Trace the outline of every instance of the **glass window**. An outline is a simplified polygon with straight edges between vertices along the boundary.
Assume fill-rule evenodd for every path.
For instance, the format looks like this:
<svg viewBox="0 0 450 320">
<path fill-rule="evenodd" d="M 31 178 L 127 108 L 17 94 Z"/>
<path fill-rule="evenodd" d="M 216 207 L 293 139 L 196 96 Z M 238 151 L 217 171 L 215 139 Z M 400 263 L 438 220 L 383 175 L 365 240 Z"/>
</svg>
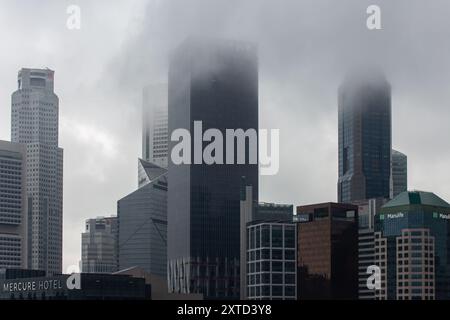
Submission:
<svg viewBox="0 0 450 320">
<path fill-rule="evenodd" d="M 281 286 L 272 286 L 272 296 L 282 296 L 283 294 L 283 287 Z"/>
<path fill-rule="evenodd" d="M 270 247 L 270 229 L 268 225 L 263 225 L 261 231 L 262 242 L 261 245 L 263 247 Z"/>
<path fill-rule="evenodd" d="M 285 289 L 285 296 L 295 296 L 295 286 L 286 286 Z"/>
<path fill-rule="evenodd" d="M 275 260 L 282 260 L 283 258 L 282 250 L 280 249 L 276 249 L 272 250 L 272 259 Z"/>
<path fill-rule="evenodd" d="M 285 284 L 295 284 L 295 274 L 285 274 Z"/>
<path fill-rule="evenodd" d="M 295 260 L 295 250 L 285 250 L 285 260 Z"/>
<path fill-rule="evenodd" d="M 273 261 L 272 264 L 272 271 L 278 272 L 282 272 L 283 271 L 282 268 L 282 262 Z"/>
<path fill-rule="evenodd" d="M 285 272 L 295 272 L 295 262 L 285 262 Z"/>
<path fill-rule="evenodd" d="M 281 273 L 273 273 L 272 276 L 272 284 L 282 284 L 283 282 L 283 278 Z"/>
<path fill-rule="evenodd" d="M 295 248 L 296 241 L 295 236 L 295 227 L 294 227 L 289 226 L 285 228 L 285 248 Z"/>
<path fill-rule="evenodd" d="M 273 225 L 272 228 L 272 245 L 273 247 L 277 247 L 279 248 L 283 246 L 282 237 L 282 226 L 280 225 Z"/>
</svg>

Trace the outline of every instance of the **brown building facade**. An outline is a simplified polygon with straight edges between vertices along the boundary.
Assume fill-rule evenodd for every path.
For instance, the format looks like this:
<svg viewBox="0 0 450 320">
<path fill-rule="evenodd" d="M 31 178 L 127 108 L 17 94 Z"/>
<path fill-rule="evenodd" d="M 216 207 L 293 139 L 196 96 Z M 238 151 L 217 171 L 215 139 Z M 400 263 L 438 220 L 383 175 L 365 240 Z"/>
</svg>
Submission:
<svg viewBox="0 0 450 320">
<path fill-rule="evenodd" d="M 348 204 L 328 203 L 317 204 L 297 207 L 297 214 L 294 219 L 297 223 L 298 245 L 298 258 L 297 262 L 298 272 L 298 299 L 358 299 L 358 206 Z"/>
</svg>

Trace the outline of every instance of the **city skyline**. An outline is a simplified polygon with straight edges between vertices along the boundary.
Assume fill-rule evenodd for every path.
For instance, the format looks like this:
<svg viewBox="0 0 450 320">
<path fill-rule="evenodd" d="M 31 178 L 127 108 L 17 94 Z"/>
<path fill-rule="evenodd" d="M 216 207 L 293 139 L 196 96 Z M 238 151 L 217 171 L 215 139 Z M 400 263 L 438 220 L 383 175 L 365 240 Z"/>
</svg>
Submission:
<svg viewBox="0 0 450 320">
<path fill-rule="evenodd" d="M 119 5 L 107 13 L 100 13 L 101 5 L 82 2 L 81 8 L 92 8 L 95 14 L 105 14 L 109 23 L 95 31 L 87 12 L 81 31 L 70 31 L 58 20 L 65 21 L 65 6 L 46 3 L 38 11 L 47 9 L 57 18 L 42 22 L 44 26 L 30 34 L 30 48 L 24 46 L 23 39 L 11 42 L 12 49 L 19 54 L 6 56 L 2 63 L 6 68 L 0 79 L 0 140 L 10 140 L 10 95 L 15 89 L 17 71 L 23 67 L 50 68 L 56 71 L 56 91 L 60 98 L 60 145 L 65 149 L 64 176 L 64 268 L 78 263 L 81 251 L 79 237 L 87 217 L 114 215 L 116 201 L 136 188 L 136 158 L 140 156 L 140 113 L 142 89 L 146 85 L 162 81 L 165 64 L 157 65 L 167 50 L 191 32 L 198 31 L 200 25 L 194 24 L 182 31 L 174 26 L 169 35 L 170 43 L 162 43 L 162 51 L 154 52 L 155 63 L 148 63 L 137 55 L 132 54 L 130 48 L 140 48 L 141 55 L 151 49 L 141 43 L 143 35 L 157 27 L 143 23 L 142 36 L 139 32 L 142 20 L 128 24 L 146 4 L 135 2 L 136 7 Z M 260 127 L 281 128 L 281 159 L 279 175 L 261 179 L 260 200 L 300 205 L 336 199 L 337 159 L 337 88 L 343 76 L 332 63 L 326 63 L 325 48 L 343 49 L 333 42 L 327 45 L 320 41 L 308 40 L 321 55 L 314 60 L 309 49 L 294 58 L 269 48 L 279 43 L 275 38 L 284 31 L 273 27 L 273 35 L 259 39 L 261 57 L 260 66 Z M 412 58 L 405 61 L 396 60 L 403 49 L 416 48 L 412 40 L 407 40 L 380 57 L 387 66 L 387 77 L 393 86 L 393 146 L 408 155 L 409 188 L 430 190 L 445 199 L 450 199 L 450 192 L 446 186 L 450 180 L 450 175 L 445 168 L 450 158 L 449 151 L 432 143 L 436 138 L 448 136 L 445 120 L 449 111 L 445 109 L 450 100 L 448 89 L 450 74 L 448 65 L 436 65 L 436 61 L 445 62 L 439 55 L 427 59 L 412 50 Z M 371 47 L 384 41 L 392 41 L 401 35 L 412 36 L 421 29 L 429 30 L 445 26 L 438 11 L 437 18 L 407 31 L 409 23 L 400 24 L 401 10 L 395 10 L 386 16 L 385 28 L 398 27 L 393 36 L 384 34 L 373 36 L 367 33 L 357 13 L 365 4 L 349 11 L 350 23 L 342 27 L 363 43 L 373 42 Z M 222 37 L 238 36 L 236 29 L 226 29 L 236 19 L 246 21 L 241 17 L 234 17 L 228 5 L 223 4 L 214 9 L 208 6 L 199 13 L 202 23 L 210 23 L 209 14 L 217 18 L 219 9 L 225 9 L 225 17 L 220 20 L 222 28 L 213 29 L 210 35 Z M 306 26 L 314 31 L 330 19 L 329 14 L 321 12 L 316 22 L 306 19 Z M 119 35 L 101 50 L 95 43 L 95 37 L 105 37 L 113 30 Z M 426 40 L 426 44 L 437 46 L 448 53 L 448 48 L 438 43 L 439 37 Z M 152 75 L 140 76 L 132 80 L 140 64 Z M 10 4 L 12 16 L 22 14 L 20 4 Z M 262 15 L 276 19 L 276 13 L 269 15 L 270 6 L 264 4 Z M 318 167 L 316 161 L 311 161 L 311 155 L 316 159 L 329 159 L 329 164 Z M 252 25 L 243 25 L 245 36 L 255 35 Z M 155 9 L 169 12 L 175 2 Z M 315 36 L 330 36 L 335 33 L 326 29 Z M 426 79 L 408 79 L 419 73 L 428 75 Z M 292 66 L 293 61 L 300 65 L 287 73 L 286 65 Z M 347 16 L 336 7 L 334 13 L 339 17 Z M 411 7 L 412 14 L 421 11 L 421 7 Z M 18 26 L 6 17 L 1 22 Z M 284 49 L 301 47 L 291 47 L 287 43 L 280 43 Z M 410 125 L 428 119 L 427 123 L 416 126 Z M 279 54 L 288 61 L 281 66 Z M 17 34 L 24 34 L 22 27 L 17 27 Z M 25 24 L 37 22 L 32 16 Z M 156 26 L 166 26 L 160 21 L 155 21 Z M 425 41 L 423 32 L 416 37 Z M 327 79 L 324 85 L 319 85 L 320 79 Z M 244 12 L 251 13 L 250 8 L 241 8 Z M 187 21 L 190 13 L 185 14 L 182 20 Z M 389 4 L 381 1 L 388 11 Z M 2 30 L 16 30 L 9 26 Z M 129 39 L 137 33 L 137 40 Z M 83 63 L 83 68 L 72 68 Z M 433 161 L 432 171 L 428 166 Z M 298 45 L 299 40 L 291 38 Z"/>
</svg>

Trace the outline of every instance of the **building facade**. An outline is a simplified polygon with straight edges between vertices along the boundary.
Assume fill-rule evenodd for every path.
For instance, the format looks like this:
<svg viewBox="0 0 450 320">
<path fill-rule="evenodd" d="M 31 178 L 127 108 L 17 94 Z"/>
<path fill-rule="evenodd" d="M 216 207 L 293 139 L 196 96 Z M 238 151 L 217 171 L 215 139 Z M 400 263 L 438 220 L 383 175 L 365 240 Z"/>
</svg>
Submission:
<svg viewBox="0 0 450 320">
<path fill-rule="evenodd" d="M 391 88 L 384 76 L 377 71 L 367 72 L 358 72 L 349 76 L 339 88 L 338 114 L 339 164 L 338 197 L 338 202 L 347 203 L 357 200 L 376 198 L 390 198 L 391 178 Z"/>
<path fill-rule="evenodd" d="M 248 224 L 267 221 L 275 223 L 276 222 L 291 223 L 293 218 L 293 205 L 269 203 L 255 203 L 253 196 L 253 186 L 247 185 L 245 179 L 242 179 L 240 210 L 241 216 L 240 227 L 241 231 L 240 238 L 240 299 L 244 300 L 248 298 L 248 271 L 247 267 L 248 263 Z"/>
<path fill-rule="evenodd" d="M 120 271 L 131 267 L 139 267 L 149 273 L 166 277 L 167 271 L 167 170 L 147 162 L 143 160 L 139 160 L 147 175 L 146 183 L 135 191 L 119 200 L 117 204 L 118 230 L 118 265 Z"/>
<path fill-rule="evenodd" d="M 26 185 L 26 151 L 25 146 L 18 144 L 0 140 L 0 268 L 26 268 L 28 255 L 27 246 L 28 245 L 27 238 L 28 237 L 27 218 Z"/>
<path fill-rule="evenodd" d="M 118 236 L 117 217 L 100 217 L 93 219 L 87 219 L 85 226 L 85 231 L 82 235 L 81 270 L 84 273 L 111 273 L 117 271 L 118 265 L 118 256 L 117 252 L 118 244 L 117 240 Z"/>
<path fill-rule="evenodd" d="M 297 267 L 298 289 L 297 296 L 299 300 L 318 299 L 358 299 L 358 207 L 350 204 L 324 203 L 297 207 L 297 213 L 294 217 L 294 222 L 297 222 L 297 232 L 298 238 L 297 251 Z"/>
<path fill-rule="evenodd" d="M 166 169 L 168 165 L 168 98 L 168 89 L 167 84 L 158 84 L 145 87 L 143 91 L 143 110 L 142 117 L 143 121 L 142 136 L 142 159 L 155 164 Z"/>
<path fill-rule="evenodd" d="M 11 131 L 11 141 L 25 145 L 27 157 L 26 183 L 28 219 L 28 266 L 32 269 L 46 270 L 49 274 L 62 273 L 62 227 L 63 171 L 63 150 L 58 147 L 58 112 L 59 105 L 58 98 L 54 91 L 54 71 L 47 69 L 20 69 L 18 76 L 18 90 L 12 94 Z"/>
<path fill-rule="evenodd" d="M 202 293 L 206 299 L 239 298 L 240 222 L 240 192 L 241 180 L 243 175 L 254 188 L 253 199 L 258 202 L 258 163 L 250 163 L 250 155 L 257 155 L 257 147 L 250 143 L 246 137 L 244 142 L 245 150 L 239 149 L 234 154 L 223 149 L 223 159 L 231 159 L 233 164 L 205 163 L 198 157 L 207 143 L 196 144 L 191 154 L 192 165 L 188 163 L 176 164 L 169 160 L 168 230 L 169 290 L 181 293 Z M 169 71 L 169 132 L 182 128 L 187 130 L 194 136 L 203 133 L 194 131 L 195 122 L 201 121 L 203 130 L 212 129 L 226 137 L 226 129 L 241 129 L 245 132 L 256 130 L 255 136 L 257 140 L 258 120 L 258 72 L 257 55 L 255 46 L 247 43 L 206 39 L 189 39 L 176 50 L 172 56 Z M 237 164 L 238 152 L 245 156 L 245 164 Z M 170 141 L 169 153 L 177 143 Z M 231 137 L 231 142 L 236 142 L 235 137 Z"/>
<path fill-rule="evenodd" d="M 246 298 L 250 300 L 295 300 L 297 296 L 296 291 L 296 283 L 297 279 L 296 274 L 296 227 L 294 223 L 285 223 L 278 221 L 268 222 L 270 221 L 258 222 L 255 221 L 247 226 L 247 258 L 246 275 L 247 279 Z"/>
<path fill-rule="evenodd" d="M 393 183 L 391 199 L 392 199 L 401 193 L 407 190 L 407 181 L 408 183 L 407 174 L 407 156 L 400 152 L 393 149 L 392 152 L 392 183 Z"/>
<path fill-rule="evenodd" d="M 381 209 L 381 207 L 390 199 L 380 198 L 372 199 L 356 201 L 351 204 L 358 205 L 358 270 L 359 292 L 359 300 L 374 300 L 376 295 L 375 289 L 369 288 L 367 283 L 372 273 L 368 273 L 369 267 L 375 265 L 375 246 L 374 223 L 375 216 Z"/>
<path fill-rule="evenodd" d="M 450 299 L 450 273 L 449 250 L 450 204 L 432 193 L 420 191 L 407 191 L 402 193 L 382 207 L 380 214 L 375 216 L 375 234 L 376 264 L 381 270 L 381 289 L 377 290 L 376 298 L 382 300 L 386 299 L 393 300 L 445 300 Z"/>
</svg>

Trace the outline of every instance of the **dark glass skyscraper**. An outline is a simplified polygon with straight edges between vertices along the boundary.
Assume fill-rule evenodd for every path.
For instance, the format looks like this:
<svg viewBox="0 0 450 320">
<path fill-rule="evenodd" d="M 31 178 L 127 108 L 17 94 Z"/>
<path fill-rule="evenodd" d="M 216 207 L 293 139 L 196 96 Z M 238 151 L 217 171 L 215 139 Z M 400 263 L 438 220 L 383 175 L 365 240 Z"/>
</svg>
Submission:
<svg viewBox="0 0 450 320">
<path fill-rule="evenodd" d="M 341 86 L 339 90 L 339 172 L 338 189 L 338 202 L 344 202 L 382 197 L 389 198 L 390 194 L 391 164 L 391 88 L 384 76 L 377 71 L 372 70 L 367 72 L 359 72 L 348 77 Z"/>
<path fill-rule="evenodd" d="M 254 186 L 253 198 L 258 202 L 258 164 L 249 164 L 248 143 L 246 139 L 246 164 L 174 164 L 169 153 L 168 232 L 168 277 L 170 291 L 188 293 L 202 293 L 206 299 L 239 298 L 240 214 L 240 190 L 241 180 L 244 175 L 248 183 Z M 189 130 L 194 143 L 194 121 L 202 121 L 203 131 L 212 128 L 218 129 L 225 139 L 227 129 L 258 129 L 258 68 L 256 47 L 247 43 L 206 39 L 189 39 L 176 50 L 171 59 L 169 73 L 169 138 L 174 129 L 183 128 Z M 170 151 L 177 142 L 169 142 Z M 194 150 L 192 150 L 192 163 L 194 163 Z M 209 143 L 203 142 L 203 148 Z M 224 149 L 223 159 L 227 154 Z M 236 151 L 234 157 L 236 162 Z"/>
</svg>

